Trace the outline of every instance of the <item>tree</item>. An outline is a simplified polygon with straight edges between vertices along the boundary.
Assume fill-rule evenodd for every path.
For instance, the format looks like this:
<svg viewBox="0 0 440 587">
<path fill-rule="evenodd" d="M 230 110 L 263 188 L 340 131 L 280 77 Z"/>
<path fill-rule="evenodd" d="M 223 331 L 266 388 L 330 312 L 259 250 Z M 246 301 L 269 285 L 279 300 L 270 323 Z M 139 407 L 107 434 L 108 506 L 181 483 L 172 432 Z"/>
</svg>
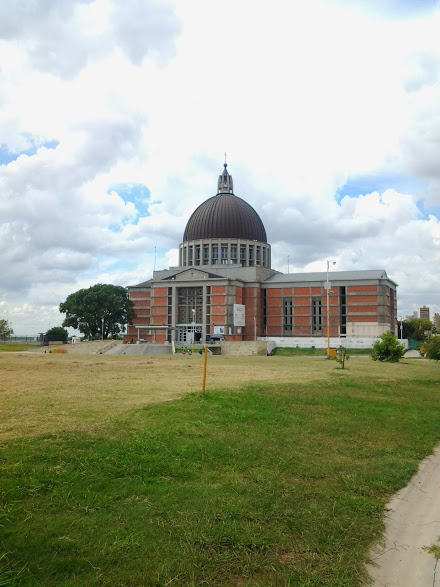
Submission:
<svg viewBox="0 0 440 587">
<path fill-rule="evenodd" d="M 412 318 L 404 323 L 404 338 L 406 338 L 418 341 L 423 341 L 426 337 L 425 332 L 431 332 L 433 328 L 432 322 L 425 318 Z"/>
<path fill-rule="evenodd" d="M 403 356 L 406 351 L 405 347 L 399 343 L 397 338 L 390 332 L 385 332 L 380 336 L 380 340 L 376 341 L 373 345 L 373 349 L 371 357 L 374 361 L 378 360 L 384 362 L 398 362 Z"/>
<path fill-rule="evenodd" d="M 131 322 L 135 315 L 133 302 L 129 298 L 125 287 L 106 284 L 97 284 L 87 289 L 82 289 L 69 295 L 59 307 L 60 312 L 65 313 L 66 317 L 61 326 L 75 328 L 86 336 L 103 335 L 104 339 L 125 331 L 124 325 Z"/>
<path fill-rule="evenodd" d="M 13 334 L 13 330 L 11 326 L 8 321 L 4 319 L 0 319 L 0 338 L 4 339 L 8 338 Z"/>
<path fill-rule="evenodd" d="M 440 361 L 440 337 L 436 336 L 424 343 L 423 347 L 426 358 L 433 360 Z"/>
<path fill-rule="evenodd" d="M 350 357 L 349 356 L 346 348 L 341 345 L 340 345 L 336 352 L 336 356 L 335 357 L 336 361 L 340 363 L 343 370 L 345 367 L 345 361 L 348 361 Z"/>
<path fill-rule="evenodd" d="M 46 334 L 48 341 L 60 341 L 67 342 L 68 337 L 68 333 L 66 329 L 65 329 L 61 326 L 57 327 L 54 327 L 50 329 L 46 332 Z"/>
</svg>

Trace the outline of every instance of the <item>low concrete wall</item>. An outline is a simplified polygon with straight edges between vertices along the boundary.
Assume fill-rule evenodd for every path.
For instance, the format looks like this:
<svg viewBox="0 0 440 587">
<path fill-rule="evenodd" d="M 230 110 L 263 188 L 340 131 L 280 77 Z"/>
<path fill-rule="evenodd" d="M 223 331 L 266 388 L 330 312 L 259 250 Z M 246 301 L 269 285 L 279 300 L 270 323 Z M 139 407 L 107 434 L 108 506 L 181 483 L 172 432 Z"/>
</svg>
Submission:
<svg viewBox="0 0 440 587">
<path fill-rule="evenodd" d="M 327 348 L 327 337 L 259 337 L 258 340 L 274 344 L 274 347 L 299 348 Z M 361 349 L 368 349 L 372 348 L 373 343 L 378 340 L 378 337 L 350 337 L 330 337 L 330 348 L 338 348 L 342 346 L 346 348 Z M 408 339 L 399 340 L 399 343 L 403 344 L 408 349 Z"/>
<path fill-rule="evenodd" d="M 105 352 L 117 344 L 122 344 L 122 341 L 104 340 L 105 341 L 98 340 L 100 341 L 90 341 L 71 344 L 61 344 L 57 346 L 45 347 L 40 346 L 35 348 L 31 352 L 49 353 L 49 351 L 57 348 L 66 350 L 68 354 L 99 354 Z"/>
<path fill-rule="evenodd" d="M 262 356 L 266 356 L 268 351 L 267 343 L 262 341 L 256 340 L 258 341 L 225 341 L 221 342 L 221 354 L 224 356 L 250 356 L 255 355 Z"/>
</svg>

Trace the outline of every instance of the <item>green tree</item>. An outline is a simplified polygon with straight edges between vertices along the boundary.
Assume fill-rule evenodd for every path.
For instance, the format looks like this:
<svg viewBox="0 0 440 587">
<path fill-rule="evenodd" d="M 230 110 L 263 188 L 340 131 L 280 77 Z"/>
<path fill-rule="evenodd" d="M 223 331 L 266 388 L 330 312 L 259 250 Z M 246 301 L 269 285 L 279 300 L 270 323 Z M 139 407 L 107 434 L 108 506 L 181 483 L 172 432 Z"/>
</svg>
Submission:
<svg viewBox="0 0 440 587">
<path fill-rule="evenodd" d="M 423 344 L 423 348 L 425 353 L 426 358 L 433 360 L 440 361 L 440 337 L 434 336 L 428 341 Z"/>
<path fill-rule="evenodd" d="M 8 321 L 4 319 L 0 319 L 0 338 L 4 339 L 8 338 L 13 334 L 13 330 L 11 326 Z"/>
<path fill-rule="evenodd" d="M 66 329 L 65 329 L 61 326 L 57 327 L 54 327 L 48 330 L 46 333 L 49 342 L 50 341 L 60 341 L 67 342 L 68 337 L 68 333 Z"/>
<path fill-rule="evenodd" d="M 380 336 L 380 340 L 376 341 L 373 345 L 373 349 L 371 357 L 374 361 L 378 360 L 384 362 L 398 362 L 403 356 L 406 350 L 404 346 L 398 342 L 398 339 L 390 332 L 385 332 Z"/>
<path fill-rule="evenodd" d="M 86 336 L 103 335 L 104 339 L 125 331 L 124 324 L 131 323 L 135 315 L 133 302 L 128 297 L 125 287 L 106 284 L 97 284 L 87 289 L 82 289 L 69 295 L 59 307 L 60 312 L 67 314 L 62 326 L 75 328 Z"/>
<path fill-rule="evenodd" d="M 335 358 L 337 362 L 341 364 L 342 369 L 346 368 L 345 367 L 345 361 L 348 361 L 350 357 L 348 353 L 346 348 L 341 345 L 340 345 L 336 352 L 336 354 Z"/>
<path fill-rule="evenodd" d="M 433 325 L 432 322 L 424 318 L 410 318 L 406 323 L 407 329 L 404 323 L 404 331 L 405 337 L 412 340 L 421 341 L 425 340 L 426 337 L 425 332 L 431 333 L 433 329 Z"/>
</svg>

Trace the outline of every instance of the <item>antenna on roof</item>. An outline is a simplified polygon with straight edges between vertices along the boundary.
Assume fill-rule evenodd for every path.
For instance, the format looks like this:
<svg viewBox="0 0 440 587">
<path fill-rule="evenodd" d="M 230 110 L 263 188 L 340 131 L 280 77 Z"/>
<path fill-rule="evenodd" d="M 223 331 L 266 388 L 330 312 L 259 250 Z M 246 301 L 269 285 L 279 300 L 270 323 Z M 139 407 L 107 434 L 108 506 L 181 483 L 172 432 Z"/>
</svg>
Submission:
<svg viewBox="0 0 440 587">
<path fill-rule="evenodd" d="M 153 271 L 157 270 L 156 269 L 156 245 L 154 248 L 154 267 Z"/>
<path fill-rule="evenodd" d="M 225 154 L 225 160 L 224 167 L 227 167 L 227 160 L 226 162 L 227 153 L 225 152 L 224 156 Z"/>
<path fill-rule="evenodd" d="M 287 273 L 291 272 L 289 270 L 290 266 L 289 262 L 290 260 L 290 255 L 288 255 L 287 260 Z"/>
</svg>

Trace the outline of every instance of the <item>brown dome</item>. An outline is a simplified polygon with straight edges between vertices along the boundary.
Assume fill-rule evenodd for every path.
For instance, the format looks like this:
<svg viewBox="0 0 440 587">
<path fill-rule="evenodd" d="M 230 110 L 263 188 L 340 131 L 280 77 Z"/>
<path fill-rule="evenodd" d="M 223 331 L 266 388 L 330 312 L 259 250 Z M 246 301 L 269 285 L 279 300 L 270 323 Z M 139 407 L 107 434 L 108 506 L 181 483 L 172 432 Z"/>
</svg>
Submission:
<svg viewBox="0 0 440 587">
<path fill-rule="evenodd" d="M 188 222 L 184 233 L 183 242 L 200 239 L 223 238 L 229 238 L 267 242 L 266 232 L 263 224 L 258 214 L 248 203 L 233 194 L 233 184 L 232 177 L 227 170 L 227 164 L 225 163 L 223 172 L 220 176 L 218 182 L 218 191 L 217 195 L 205 201 L 192 214 Z"/>
<path fill-rule="evenodd" d="M 230 193 L 220 193 L 201 204 L 192 214 L 187 224 L 182 241 L 212 238 L 234 238 L 267 242 L 266 232 L 263 224 L 257 212 L 246 202 L 240 198 Z"/>
</svg>

